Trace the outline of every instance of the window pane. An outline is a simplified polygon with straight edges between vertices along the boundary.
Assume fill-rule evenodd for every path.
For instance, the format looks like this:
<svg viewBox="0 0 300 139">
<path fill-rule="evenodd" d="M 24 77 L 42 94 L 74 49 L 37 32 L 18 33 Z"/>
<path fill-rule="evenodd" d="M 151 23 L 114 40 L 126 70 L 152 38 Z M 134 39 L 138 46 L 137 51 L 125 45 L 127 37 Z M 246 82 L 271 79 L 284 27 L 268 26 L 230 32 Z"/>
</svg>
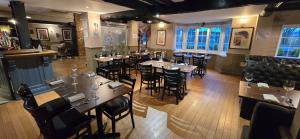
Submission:
<svg viewBox="0 0 300 139">
<path fill-rule="evenodd" d="M 207 36 L 208 28 L 199 28 L 198 41 L 197 49 L 205 50 L 206 46 Z"/>
<path fill-rule="evenodd" d="M 282 32 L 282 36 L 281 41 L 279 45 L 279 50 L 278 48 L 277 56 L 288 57 L 299 57 L 300 47 L 300 27 L 284 27 Z"/>
<path fill-rule="evenodd" d="M 224 40 L 223 51 L 226 52 L 228 51 L 229 45 L 230 41 L 229 43 L 230 39 L 231 31 L 231 25 L 229 24 L 227 24 L 225 30 L 225 35 Z"/>
<path fill-rule="evenodd" d="M 211 32 L 209 46 L 209 50 L 216 51 L 218 50 L 219 43 L 220 41 L 221 27 L 213 27 L 212 29 L 211 27 Z"/>
<path fill-rule="evenodd" d="M 176 31 L 176 49 L 182 49 L 183 39 L 183 29 L 181 28 L 177 28 Z"/>
<path fill-rule="evenodd" d="M 194 49 L 195 37 L 196 33 L 195 35 L 196 31 L 194 28 L 190 28 L 188 31 L 187 44 L 187 49 Z"/>
</svg>

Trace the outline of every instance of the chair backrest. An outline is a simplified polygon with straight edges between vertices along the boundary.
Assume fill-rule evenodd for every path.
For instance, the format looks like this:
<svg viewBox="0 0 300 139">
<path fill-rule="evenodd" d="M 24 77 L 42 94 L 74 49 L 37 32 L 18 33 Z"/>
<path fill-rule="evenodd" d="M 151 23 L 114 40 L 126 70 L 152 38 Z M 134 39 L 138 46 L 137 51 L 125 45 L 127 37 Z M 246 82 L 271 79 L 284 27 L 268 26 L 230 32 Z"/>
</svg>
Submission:
<svg viewBox="0 0 300 139">
<path fill-rule="evenodd" d="M 153 69 L 152 71 L 152 65 L 140 65 L 140 71 L 142 78 L 145 74 L 146 75 L 152 74 Z"/>
<path fill-rule="evenodd" d="M 119 75 L 119 82 L 123 83 L 130 86 L 132 90 L 133 91 L 129 92 L 130 98 L 131 103 L 130 101 L 131 104 L 132 102 L 133 94 L 136 81 L 136 79 L 132 78 L 128 75 Z"/>
<path fill-rule="evenodd" d="M 200 66 L 204 64 L 205 57 L 203 56 L 197 56 L 193 55 L 192 58 L 193 65 L 198 66 Z"/>
<path fill-rule="evenodd" d="M 160 59 L 162 55 L 162 52 L 158 51 L 160 52 L 155 52 L 156 57 L 154 58 L 159 59 Z"/>
<path fill-rule="evenodd" d="M 180 69 L 167 69 L 163 68 L 163 72 L 164 80 L 166 85 L 171 84 L 176 85 L 180 85 L 178 84 L 182 83 L 183 79 L 181 75 Z"/>
<path fill-rule="evenodd" d="M 184 63 L 184 55 L 182 54 L 174 54 L 175 62 L 180 63 Z"/>
<path fill-rule="evenodd" d="M 45 110 L 39 107 L 29 87 L 25 84 L 21 84 L 17 92 L 17 94 L 21 97 L 24 102 L 23 106 L 34 118 L 37 124 L 44 136 L 51 136 L 53 133 L 53 129 L 51 125 L 51 124 L 48 123 L 48 118 L 47 114 Z"/>
</svg>

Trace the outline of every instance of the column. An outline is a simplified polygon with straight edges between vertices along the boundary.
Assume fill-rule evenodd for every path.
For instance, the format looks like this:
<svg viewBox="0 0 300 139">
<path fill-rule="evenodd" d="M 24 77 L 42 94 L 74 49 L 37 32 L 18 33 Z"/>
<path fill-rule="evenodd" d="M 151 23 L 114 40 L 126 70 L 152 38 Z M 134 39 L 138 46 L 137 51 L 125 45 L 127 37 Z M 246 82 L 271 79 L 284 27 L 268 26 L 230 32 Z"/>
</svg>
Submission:
<svg viewBox="0 0 300 139">
<path fill-rule="evenodd" d="M 16 24 L 15 26 L 17 31 L 20 44 L 20 47 L 23 49 L 28 49 L 32 48 L 30 39 L 30 35 L 28 27 L 28 23 L 26 18 L 26 14 L 25 10 L 24 3 L 19 1 L 10 1 L 11 13 L 12 11 L 12 17 L 16 20 Z"/>
</svg>

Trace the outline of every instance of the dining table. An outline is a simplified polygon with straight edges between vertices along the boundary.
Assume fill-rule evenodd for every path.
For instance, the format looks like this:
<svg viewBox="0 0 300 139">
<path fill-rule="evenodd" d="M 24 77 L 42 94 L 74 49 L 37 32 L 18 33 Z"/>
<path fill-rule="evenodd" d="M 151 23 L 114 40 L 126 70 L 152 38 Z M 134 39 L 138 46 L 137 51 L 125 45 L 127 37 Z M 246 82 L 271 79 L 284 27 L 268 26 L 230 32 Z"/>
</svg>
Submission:
<svg viewBox="0 0 300 139">
<path fill-rule="evenodd" d="M 290 102 L 286 101 L 286 98 L 283 97 L 286 95 L 286 91 L 281 87 L 277 87 L 268 85 L 269 86 L 263 87 L 265 86 L 260 86 L 256 83 L 249 83 L 245 81 L 240 81 L 239 88 L 239 92 L 238 92 L 240 100 L 240 108 L 241 106 L 240 115 L 241 117 L 246 119 L 249 120 L 251 119 L 254 107 L 257 102 L 263 102 L 272 103 L 288 108 L 293 109 L 297 109 L 298 104 L 300 99 L 300 91 L 298 90 L 294 90 L 289 92 L 288 95 L 290 99 Z M 264 94 L 267 95 L 271 95 L 275 97 L 278 101 L 277 102 L 272 100 L 266 99 L 264 98 Z"/>
<path fill-rule="evenodd" d="M 110 62 L 114 60 L 115 59 L 123 59 L 123 60 L 125 59 L 129 59 L 129 55 L 114 55 L 116 56 L 112 56 L 102 57 L 103 56 L 96 58 L 93 59 L 99 62 Z"/>
<path fill-rule="evenodd" d="M 71 106 L 80 112 L 84 114 L 90 112 L 91 110 L 95 110 L 96 112 L 96 118 L 98 130 L 98 135 L 100 138 L 105 137 L 112 136 L 112 133 L 104 133 L 104 129 L 102 117 L 103 110 L 101 106 L 106 103 L 116 98 L 126 94 L 132 91 L 133 90 L 129 87 L 122 84 L 122 85 L 118 87 L 113 89 L 109 87 L 109 83 L 114 81 L 112 81 L 102 76 L 95 75 L 91 77 L 87 74 L 79 74 L 76 78 L 76 83 L 78 84 L 74 84 L 74 78 L 70 77 L 65 77 L 62 79 L 63 83 L 51 86 L 52 88 L 59 96 L 67 99 L 72 96 L 82 93 L 84 94 L 85 98 L 79 100 L 74 102 L 71 102 Z M 116 133 L 115 136 L 120 136 L 120 133 Z"/>
</svg>

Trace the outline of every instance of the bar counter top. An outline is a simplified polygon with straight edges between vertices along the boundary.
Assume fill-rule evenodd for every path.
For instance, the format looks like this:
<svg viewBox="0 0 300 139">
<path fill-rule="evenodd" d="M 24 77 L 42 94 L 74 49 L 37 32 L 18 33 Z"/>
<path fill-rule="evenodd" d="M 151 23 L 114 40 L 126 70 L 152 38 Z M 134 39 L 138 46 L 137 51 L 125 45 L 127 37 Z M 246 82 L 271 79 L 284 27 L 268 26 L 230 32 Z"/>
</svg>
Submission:
<svg viewBox="0 0 300 139">
<path fill-rule="evenodd" d="M 16 58 L 31 57 L 49 56 L 52 56 L 57 54 L 57 51 L 49 50 L 44 50 L 41 52 L 37 51 L 39 50 L 33 49 L 22 49 L 24 50 L 19 50 L 5 51 L 4 54 L 6 58 Z"/>
</svg>

